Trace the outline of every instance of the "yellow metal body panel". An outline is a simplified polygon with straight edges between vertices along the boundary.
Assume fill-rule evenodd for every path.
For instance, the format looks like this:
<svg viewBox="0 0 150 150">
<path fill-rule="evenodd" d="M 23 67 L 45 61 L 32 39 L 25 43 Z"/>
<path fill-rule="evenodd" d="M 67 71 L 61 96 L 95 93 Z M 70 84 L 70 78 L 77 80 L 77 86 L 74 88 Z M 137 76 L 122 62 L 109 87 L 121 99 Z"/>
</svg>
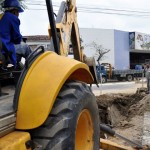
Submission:
<svg viewBox="0 0 150 150">
<path fill-rule="evenodd" d="M 83 46 L 82 48 L 80 38 L 78 25 L 77 20 L 76 2 L 76 0 L 70 0 L 69 2 L 69 4 L 67 0 L 66 1 L 66 3 L 68 7 L 68 11 L 62 12 L 62 20 L 56 24 L 57 32 L 58 32 L 60 37 L 59 40 L 60 51 L 60 55 L 64 56 L 68 56 L 68 55 L 70 51 L 70 44 L 72 45 L 72 49 L 74 57 L 74 59 L 78 60 L 83 62 Z M 49 25 L 48 30 L 50 39 L 52 35 L 51 32 L 51 28 Z"/>
<path fill-rule="evenodd" d="M 0 150 L 30 150 L 32 149 L 27 149 L 25 143 L 30 140 L 30 136 L 29 133 L 25 132 L 20 132 L 17 131 L 13 132 L 1 138 L 0 139 Z"/>
<path fill-rule="evenodd" d="M 73 7 L 77 6 L 76 5 L 76 0 L 70 0 L 70 6 L 69 10 L 71 11 Z M 66 2 L 67 4 L 67 1 Z"/>
<path fill-rule="evenodd" d="M 104 139 L 100 139 L 100 148 L 103 150 L 103 149 L 106 150 L 135 150 L 133 148 L 120 145 L 118 145 L 118 144 L 108 140 Z"/>
<path fill-rule="evenodd" d="M 92 119 L 90 113 L 87 109 L 84 109 L 80 114 L 78 118 L 78 120 L 76 130 L 75 148 L 75 150 L 82 150 L 84 145 L 84 149 L 87 150 L 93 150 L 94 143 L 93 139 L 93 135 L 94 131 L 93 130 L 93 126 Z"/>
<path fill-rule="evenodd" d="M 16 128 L 19 129 L 32 129 L 37 127 L 43 124 L 50 112 L 52 108 L 56 98 L 61 88 L 67 79 L 68 80 L 77 80 L 89 83 L 93 83 L 93 79 L 89 71 L 89 69 L 87 65 L 73 59 L 58 55 L 53 52 L 45 52 L 45 53 L 38 57 L 34 62 L 28 71 L 23 83 L 20 94 L 19 99 L 17 115 Z"/>
<path fill-rule="evenodd" d="M 1 15 L 0 13 L 0 20 L 1 20 L 3 16 L 3 12 Z"/>
</svg>

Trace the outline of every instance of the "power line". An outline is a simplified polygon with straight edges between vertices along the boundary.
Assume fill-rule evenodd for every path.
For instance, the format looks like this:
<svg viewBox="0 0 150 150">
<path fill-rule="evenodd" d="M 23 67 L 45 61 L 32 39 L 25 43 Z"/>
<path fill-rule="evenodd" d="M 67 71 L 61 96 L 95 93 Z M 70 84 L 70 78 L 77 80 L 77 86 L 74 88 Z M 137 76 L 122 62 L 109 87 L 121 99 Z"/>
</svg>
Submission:
<svg viewBox="0 0 150 150">
<path fill-rule="evenodd" d="M 37 4 L 31 3 L 32 4 L 27 3 L 27 5 L 31 5 L 40 6 L 45 6 L 46 8 L 46 5 L 45 4 L 41 4 L 35 3 Z"/>
<path fill-rule="evenodd" d="M 78 12 L 83 13 L 88 13 L 95 14 L 93 13 L 100 14 L 105 14 L 116 15 L 127 16 L 140 17 L 150 17 L 150 15 L 146 15 L 145 13 L 145 15 L 141 14 L 130 14 L 128 13 L 124 14 L 126 13 L 122 13 L 108 12 L 100 11 L 86 10 L 78 9 Z M 30 8 L 27 10 L 45 10 L 45 11 L 48 9 L 43 9 L 39 8 L 41 9 L 37 8 L 38 9 L 34 8 Z M 53 11 L 57 11 L 59 10 L 55 10 Z"/>
<path fill-rule="evenodd" d="M 104 10 L 115 11 L 119 11 L 123 12 L 121 11 L 126 12 L 139 13 L 150 13 L 150 11 L 139 11 L 135 10 L 121 9 L 109 8 L 97 7 L 93 7 L 83 6 L 85 7 L 81 6 L 78 6 L 78 9 L 94 10 L 101 10 L 99 9 Z M 29 5 L 45 6 L 46 6 L 46 4 L 36 3 L 26 3 Z M 53 6 L 58 7 L 60 6 L 57 4 L 53 4 Z"/>
<path fill-rule="evenodd" d="M 111 11 L 126 12 L 137 13 L 150 13 L 150 11 L 141 11 L 131 10 L 119 9 L 109 8 L 95 7 L 83 7 L 79 6 L 78 8 L 90 10 L 90 9 L 93 10 L 91 9 L 96 10 L 100 10 L 98 9 Z"/>
<path fill-rule="evenodd" d="M 148 11 L 139 11 L 135 10 L 121 9 L 107 8 L 97 7 L 93 6 L 95 7 L 88 7 L 85 5 L 83 6 L 78 6 L 78 12 L 85 13 L 98 13 L 105 14 L 120 15 L 129 16 L 140 17 L 138 16 L 143 17 L 150 17 L 150 12 Z M 31 3 L 27 3 L 28 5 L 37 6 L 46 6 L 46 4 L 37 3 L 37 2 L 41 2 L 40 1 L 36 1 L 36 3 Z M 29 10 L 46 10 L 46 7 L 45 9 L 43 8 L 29 8 Z M 53 6 L 57 8 L 59 8 L 59 5 L 56 3 L 54 3 Z"/>
<path fill-rule="evenodd" d="M 103 7 L 99 7 L 92 5 L 94 6 L 89 5 L 91 6 L 85 5 L 79 5 L 76 7 L 80 8 L 89 9 L 102 9 L 109 10 L 122 11 L 133 12 L 146 13 L 150 13 L 150 11 L 142 11 L 136 10 L 122 9 L 108 8 Z M 28 2 L 25 4 L 32 5 L 37 5 L 42 6 L 40 5 L 45 6 L 47 5 L 44 3 L 42 5 L 41 1 L 35 1 L 37 2 L 41 2 L 39 3 L 32 3 Z M 60 6 L 59 3 L 55 3 L 57 2 L 53 3 L 53 6 L 55 6 L 59 7 Z"/>
<path fill-rule="evenodd" d="M 150 17 L 150 15 L 146 15 L 134 14 L 129 14 L 125 13 L 127 14 L 123 13 L 119 13 L 111 12 L 97 11 L 93 11 L 87 10 L 89 11 L 83 10 L 78 10 L 78 12 L 89 13 L 94 13 L 105 14 L 118 15 L 127 16 L 131 16 L 140 17 L 138 16 L 143 17 Z"/>
</svg>

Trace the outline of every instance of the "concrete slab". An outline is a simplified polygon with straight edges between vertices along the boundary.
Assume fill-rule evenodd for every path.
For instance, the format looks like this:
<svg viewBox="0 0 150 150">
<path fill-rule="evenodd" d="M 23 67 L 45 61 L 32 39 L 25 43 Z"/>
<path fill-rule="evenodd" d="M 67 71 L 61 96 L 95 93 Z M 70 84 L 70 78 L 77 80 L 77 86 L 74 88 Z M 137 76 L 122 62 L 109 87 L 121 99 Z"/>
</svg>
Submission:
<svg viewBox="0 0 150 150">
<path fill-rule="evenodd" d="M 146 83 L 141 84 L 143 83 L 129 82 L 115 82 L 111 83 L 107 83 L 100 85 L 99 84 L 99 89 L 96 85 L 92 85 L 92 89 L 93 93 L 97 96 L 104 94 L 113 93 L 124 93 L 131 94 L 136 93 L 136 92 L 138 88 L 143 88 L 141 87 L 145 88 L 146 87 Z"/>
<path fill-rule="evenodd" d="M 144 118 L 143 131 L 142 145 L 149 145 L 150 147 L 150 111 L 148 111 L 144 113 Z"/>
</svg>

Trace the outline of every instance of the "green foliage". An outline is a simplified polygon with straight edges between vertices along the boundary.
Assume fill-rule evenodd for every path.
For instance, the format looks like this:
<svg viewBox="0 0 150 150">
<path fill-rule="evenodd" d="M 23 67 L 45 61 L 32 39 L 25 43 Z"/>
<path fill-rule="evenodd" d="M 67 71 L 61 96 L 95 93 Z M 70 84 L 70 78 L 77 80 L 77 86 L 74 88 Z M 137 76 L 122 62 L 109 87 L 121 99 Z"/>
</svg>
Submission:
<svg viewBox="0 0 150 150">
<path fill-rule="evenodd" d="M 4 1 L 5 0 L 1 0 L 0 3 L 0 12 L 2 9 L 2 5 Z"/>
<path fill-rule="evenodd" d="M 25 5 L 25 1 L 27 0 L 19 0 L 20 4 L 21 4 L 22 8 L 26 9 L 28 7 Z"/>
</svg>

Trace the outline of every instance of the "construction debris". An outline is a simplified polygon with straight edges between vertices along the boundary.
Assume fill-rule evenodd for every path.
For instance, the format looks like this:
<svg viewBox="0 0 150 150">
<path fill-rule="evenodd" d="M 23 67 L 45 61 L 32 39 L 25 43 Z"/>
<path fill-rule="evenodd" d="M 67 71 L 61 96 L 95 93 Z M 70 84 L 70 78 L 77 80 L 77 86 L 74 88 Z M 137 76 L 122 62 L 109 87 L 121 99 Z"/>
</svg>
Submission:
<svg viewBox="0 0 150 150">
<path fill-rule="evenodd" d="M 143 136 L 144 132 L 143 131 L 143 127 L 144 117 L 145 111 L 150 109 L 150 94 L 146 94 L 145 92 L 138 92 L 134 94 L 106 94 L 98 96 L 97 97 L 97 102 L 98 104 L 101 123 L 104 123 L 109 125 L 118 133 L 137 143 L 142 144 L 148 144 L 147 142 L 143 143 Z M 112 138 L 108 136 L 107 136 L 111 141 L 116 142 L 119 144 L 122 144 L 126 146 L 129 146 L 127 142 L 125 142 L 117 137 L 116 138 Z M 150 137 L 150 133 L 149 131 L 149 135 Z M 148 134 L 147 132 L 146 135 Z"/>
<path fill-rule="evenodd" d="M 150 146 L 150 111 L 146 111 L 144 115 L 144 118 L 143 131 L 142 144 L 145 145 L 146 144 Z"/>
</svg>

